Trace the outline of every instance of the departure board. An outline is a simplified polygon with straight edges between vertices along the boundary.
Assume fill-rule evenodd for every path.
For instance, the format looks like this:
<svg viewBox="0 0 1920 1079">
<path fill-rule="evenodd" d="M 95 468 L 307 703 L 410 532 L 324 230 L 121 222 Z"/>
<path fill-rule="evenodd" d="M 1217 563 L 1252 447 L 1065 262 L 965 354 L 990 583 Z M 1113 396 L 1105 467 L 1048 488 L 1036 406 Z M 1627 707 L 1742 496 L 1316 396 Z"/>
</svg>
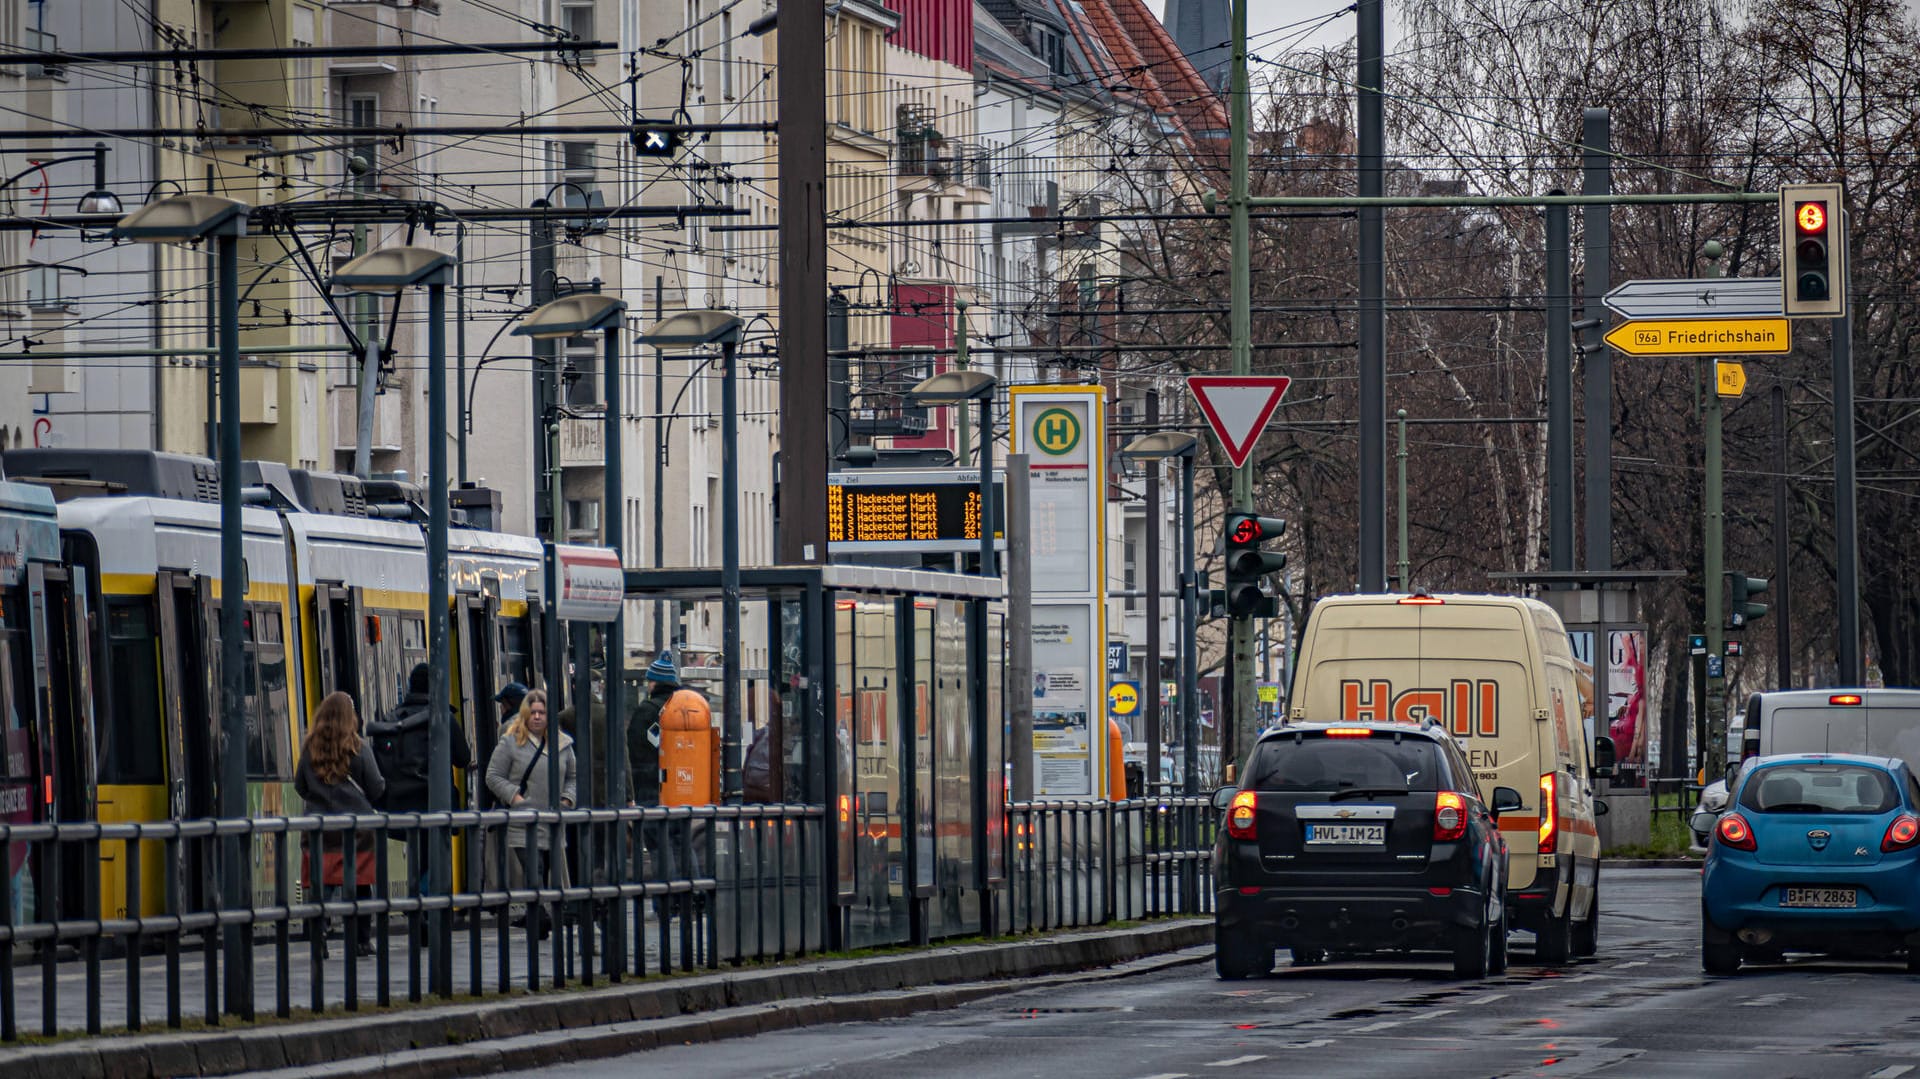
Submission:
<svg viewBox="0 0 1920 1079">
<path fill-rule="evenodd" d="M 977 473 L 944 470 L 917 473 L 889 472 L 833 473 L 828 490 L 828 539 L 830 544 L 874 550 L 945 552 L 970 552 L 978 548 L 982 520 Z M 993 487 L 997 524 L 1004 504 L 1003 488 L 997 475 Z M 1004 527 L 995 527 L 996 541 L 1004 538 Z"/>
</svg>

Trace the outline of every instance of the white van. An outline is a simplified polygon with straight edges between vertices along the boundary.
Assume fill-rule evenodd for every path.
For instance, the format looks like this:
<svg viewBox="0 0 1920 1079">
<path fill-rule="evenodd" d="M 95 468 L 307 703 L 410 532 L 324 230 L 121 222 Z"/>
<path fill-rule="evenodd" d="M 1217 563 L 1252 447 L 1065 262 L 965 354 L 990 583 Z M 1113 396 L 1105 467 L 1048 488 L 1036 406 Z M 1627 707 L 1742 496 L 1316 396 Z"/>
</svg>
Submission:
<svg viewBox="0 0 1920 1079">
<path fill-rule="evenodd" d="M 1740 756 L 1742 761 L 1755 756 L 1789 753 L 1842 753 L 1899 758 L 1920 772 L 1920 689 L 1841 688 L 1758 692 L 1746 699 Z"/>
<path fill-rule="evenodd" d="M 1540 601 L 1514 596 L 1365 594 L 1327 597 L 1313 606 L 1295 668 L 1291 722 L 1391 721 L 1419 724 L 1434 716 L 1463 744 L 1483 797 L 1490 805 L 1496 785 L 1520 791 L 1527 805 L 1500 818 L 1500 829 L 1510 848 L 1507 903 L 1510 925 L 1535 932 L 1539 959 L 1554 964 L 1597 951 L 1599 841 L 1595 818 L 1607 810 L 1594 794 L 1593 779 L 1610 772 L 1615 751 L 1608 737 L 1587 742 L 1574 660 L 1564 626 L 1557 614 Z"/>
</svg>

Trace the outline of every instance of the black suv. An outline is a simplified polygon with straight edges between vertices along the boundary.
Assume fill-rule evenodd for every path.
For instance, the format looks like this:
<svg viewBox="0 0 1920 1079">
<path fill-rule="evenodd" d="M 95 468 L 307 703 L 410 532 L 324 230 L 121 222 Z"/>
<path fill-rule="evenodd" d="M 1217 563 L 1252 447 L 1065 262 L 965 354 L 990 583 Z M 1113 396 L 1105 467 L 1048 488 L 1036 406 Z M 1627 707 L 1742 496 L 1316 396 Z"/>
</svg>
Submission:
<svg viewBox="0 0 1920 1079">
<path fill-rule="evenodd" d="M 1506 969 L 1507 916 L 1504 904 L 1507 849 L 1498 826 L 1497 813 L 1523 805 L 1517 791 L 1496 787 L 1492 808 L 1483 803 L 1462 750 L 1437 724 L 1294 724 L 1264 731 L 1249 757 L 1241 787 L 1216 791 L 1215 804 L 1226 813 L 1216 847 L 1216 967 L 1221 978 L 1241 978 L 1270 972 L 1276 947 L 1290 948 L 1295 966 L 1323 962 L 1334 952 L 1451 951 L 1456 977 L 1475 978 Z"/>
</svg>

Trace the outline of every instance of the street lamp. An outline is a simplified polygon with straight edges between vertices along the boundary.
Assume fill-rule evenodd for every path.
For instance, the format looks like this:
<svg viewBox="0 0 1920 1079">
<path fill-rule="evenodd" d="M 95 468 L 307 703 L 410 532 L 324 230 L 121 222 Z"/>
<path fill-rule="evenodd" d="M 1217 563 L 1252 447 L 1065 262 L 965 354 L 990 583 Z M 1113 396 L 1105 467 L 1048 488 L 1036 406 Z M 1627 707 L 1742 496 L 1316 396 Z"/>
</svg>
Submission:
<svg viewBox="0 0 1920 1079">
<path fill-rule="evenodd" d="M 1134 440 L 1120 451 L 1121 458 L 1128 460 L 1155 460 L 1179 458 L 1182 472 L 1181 513 L 1183 524 L 1180 529 L 1182 554 L 1181 597 L 1181 668 L 1178 694 L 1182 725 L 1182 740 L 1185 744 L 1184 789 L 1188 797 L 1198 793 L 1198 730 L 1195 685 L 1197 606 L 1197 579 L 1195 575 L 1193 472 L 1199 441 L 1195 435 L 1182 432 L 1155 432 Z M 1150 617 L 1158 617 L 1158 596 L 1154 596 Z M 1159 512 L 1157 505 L 1149 512 Z M 1158 560 L 1158 551 L 1151 555 Z"/>
<path fill-rule="evenodd" d="M 690 310 L 663 319 L 638 337 L 639 343 L 657 348 L 720 346 L 722 354 L 722 479 L 724 510 L 722 534 L 723 674 L 723 796 L 730 801 L 738 801 L 743 793 L 740 754 L 742 739 L 742 714 L 736 685 L 740 672 L 740 583 L 736 385 L 736 356 L 743 320 L 730 312 L 718 310 Z"/>
<path fill-rule="evenodd" d="M 625 325 L 626 302 L 605 293 L 582 292 L 570 294 L 545 304 L 526 314 L 512 334 L 537 340 L 559 340 L 600 332 L 604 333 L 604 469 L 602 517 L 606 544 L 624 557 L 624 512 L 619 334 Z M 624 751 L 627 716 L 622 704 L 625 644 L 623 604 L 607 630 L 607 681 L 605 700 L 609 745 L 605 754 L 609 769 L 607 793 L 613 806 L 626 804 L 626 770 L 615 766 L 616 754 Z M 591 700 L 575 702 L 576 734 L 582 758 L 591 760 Z"/>
<path fill-rule="evenodd" d="M 124 213 L 121 201 L 116 195 L 106 189 L 105 176 L 105 155 L 108 148 L 104 143 L 97 143 L 89 153 L 70 154 L 33 162 L 29 167 L 0 183 L 0 191 L 9 188 L 22 179 L 52 165 L 91 159 L 94 163 L 94 186 L 78 200 L 76 212 L 84 216 L 118 216 Z M 49 153 L 64 153 L 59 150 L 50 150 Z"/>
<path fill-rule="evenodd" d="M 427 546 L 429 653 L 429 713 L 428 812 L 442 815 L 453 810 L 449 720 L 448 473 L 446 440 L 445 289 L 453 258 L 445 253 L 426 247 L 398 246 L 375 249 L 348 262 L 335 273 L 331 284 L 355 292 L 397 296 L 409 287 L 424 286 L 428 289 L 428 525 Z M 436 909 L 429 914 L 429 961 L 433 981 L 443 998 L 451 996 L 451 934 L 446 910 Z M 429 887 L 434 895 L 446 896 L 451 890 L 450 829 L 434 831 L 428 846 Z"/>
<path fill-rule="evenodd" d="M 191 243 L 212 237 L 216 244 L 220 398 L 219 443 L 221 605 L 220 609 L 221 735 L 218 793 L 218 815 L 231 820 L 249 817 L 246 794 L 246 748 L 248 743 L 243 678 L 244 569 L 242 539 L 239 337 L 237 242 L 247 231 L 248 204 L 212 194 L 174 196 L 152 202 L 120 220 L 112 230 L 113 238 L 149 243 Z M 249 929 L 230 924 L 223 934 L 227 1011 L 250 1019 L 253 1011 L 252 961 Z M 234 834 L 222 841 L 221 895 L 227 909 L 243 909 L 250 903 L 245 878 L 248 862 L 245 836 Z"/>
</svg>

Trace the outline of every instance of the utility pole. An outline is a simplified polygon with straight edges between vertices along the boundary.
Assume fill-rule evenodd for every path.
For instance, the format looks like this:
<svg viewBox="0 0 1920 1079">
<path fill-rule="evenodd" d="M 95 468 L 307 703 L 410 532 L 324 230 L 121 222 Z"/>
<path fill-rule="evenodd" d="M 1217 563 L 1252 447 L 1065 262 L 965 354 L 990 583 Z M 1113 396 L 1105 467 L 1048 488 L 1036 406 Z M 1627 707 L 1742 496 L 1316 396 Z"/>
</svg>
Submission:
<svg viewBox="0 0 1920 1079">
<path fill-rule="evenodd" d="M 1231 242 L 1230 314 L 1231 370 L 1234 375 L 1251 375 L 1250 186 L 1250 82 L 1248 68 L 1248 0 L 1233 0 L 1230 106 L 1230 192 L 1229 199 Z M 1239 754 L 1252 745 L 1258 733 L 1254 704 L 1253 625 L 1251 617 L 1234 617 L 1229 620 L 1228 727 L 1234 752 Z M 1248 466 L 1233 469 L 1231 509 L 1252 513 L 1252 477 Z M 1362 6 L 1372 2 L 1377 8 L 1378 0 L 1362 0 Z M 1183 685 L 1182 692 L 1191 692 L 1193 687 Z M 1366 483 L 1362 477 L 1362 502 Z"/>
<path fill-rule="evenodd" d="M 1831 349 L 1835 483 L 1837 644 L 1838 682 L 1844 686 L 1864 686 L 1865 672 L 1860 648 L 1857 485 L 1854 410 L 1854 375 L 1851 357 L 1851 315 L 1831 320 Z"/>
<path fill-rule="evenodd" d="M 1706 703 L 1708 744 L 1701 747 L 1709 778 L 1720 774 L 1725 768 L 1724 653 L 1724 596 L 1722 409 L 1712 357 L 1698 360 L 1698 381 L 1703 386 L 1702 406 L 1705 461 L 1704 476 L 1704 535 L 1703 600 L 1707 653 Z M 1704 277 L 1722 278 L 1724 246 L 1717 241 L 1708 241 L 1701 250 L 1707 262 Z M 1722 676 L 1714 677 L 1715 659 L 1720 661 Z"/>
<path fill-rule="evenodd" d="M 775 17 L 779 69 L 788 92 L 782 95 L 777 124 L 779 231 L 779 347 L 782 367 L 779 414 L 782 440 L 779 543 L 778 560 L 787 566 L 827 562 L 827 474 L 832 445 L 822 388 L 828 385 L 826 254 L 825 0 L 781 0 Z"/>
<path fill-rule="evenodd" d="M 1548 512 L 1549 522 L 1549 569 L 1557 573 L 1574 570 L 1573 448 L 1571 381 L 1570 208 L 1564 203 L 1552 203 L 1545 208 L 1546 347 Z M 1548 194 L 1558 198 L 1566 193 L 1556 188 Z"/>
<path fill-rule="evenodd" d="M 1398 432 L 1398 443 L 1396 455 L 1397 469 L 1397 559 L 1396 564 L 1398 591 L 1411 593 L 1413 589 L 1410 579 L 1410 567 L 1407 512 L 1407 411 L 1399 408 L 1396 412 Z"/>
<path fill-rule="evenodd" d="M 1790 513 L 1788 483 L 1789 456 L 1786 415 L 1785 386 L 1776 381 L 1770 392 L 1772 439 L 1774 444 L 1773 511 L 1773 531 L 1775 566 L 1773 582 L 1776 647 L 1777 689 L 1790 689 L 1793 685 L 1793 668 L 1791 638 L 1790 536 Z"/>
<path fill-rule="evenodd" d="M 1586 327 L 1583 345 L 1585 464 L 1585 567 L 1591 571 L 1611 571 L 1611 354 L 1603 339 L 1608 327 L 1608 315 L 1602 299 L 1610 286 L 1610 208 L 1602 203 L 1582 207 L 1585 241 L 1582 321 Z M 1591 197 L 1610 195 L 1610 112 L 1604 108 L 1585 109 L 1583 120 L 1583 194 Z"/>
<path fill-rule="evenodd" d="M 1358 582 L 1360 592 L 1385 591 L 1385 383 L 1384 296 L 1385 288 L 1383 207 L 1363 204 L 1358 213 L 1359 312 L 1358 317 L 1359 503 Z M 1357 7 L 1358 193 L 1363 198 L 1383 196 L 1384 121 L 1383 116 L 1384 0 L 1359 0 Z"/>
<path fill-rule="evenodd" d="M 1145 775 L 1148 796 L 1158 796 L 1163 778 L 1160 766 L 1164 741 L 1161 690 L 1162 619 L 1164 611 L 1162 599 L 1162 521 L 1164 510 L 1161 480 L 1163 460 L 1147 459 L 1145 531 L 1147 552 L 1145 583 L 1147 596 L 1146 619 L 1146 653 L 1142 682 L 1146 716 L 1145 740 L 1147 744 Z M 1147 423 L 1150 430 L 1158 430 L 1161 415 L 1158 389 L 1150 389 L 1146 395 Z"/>
</svg>

